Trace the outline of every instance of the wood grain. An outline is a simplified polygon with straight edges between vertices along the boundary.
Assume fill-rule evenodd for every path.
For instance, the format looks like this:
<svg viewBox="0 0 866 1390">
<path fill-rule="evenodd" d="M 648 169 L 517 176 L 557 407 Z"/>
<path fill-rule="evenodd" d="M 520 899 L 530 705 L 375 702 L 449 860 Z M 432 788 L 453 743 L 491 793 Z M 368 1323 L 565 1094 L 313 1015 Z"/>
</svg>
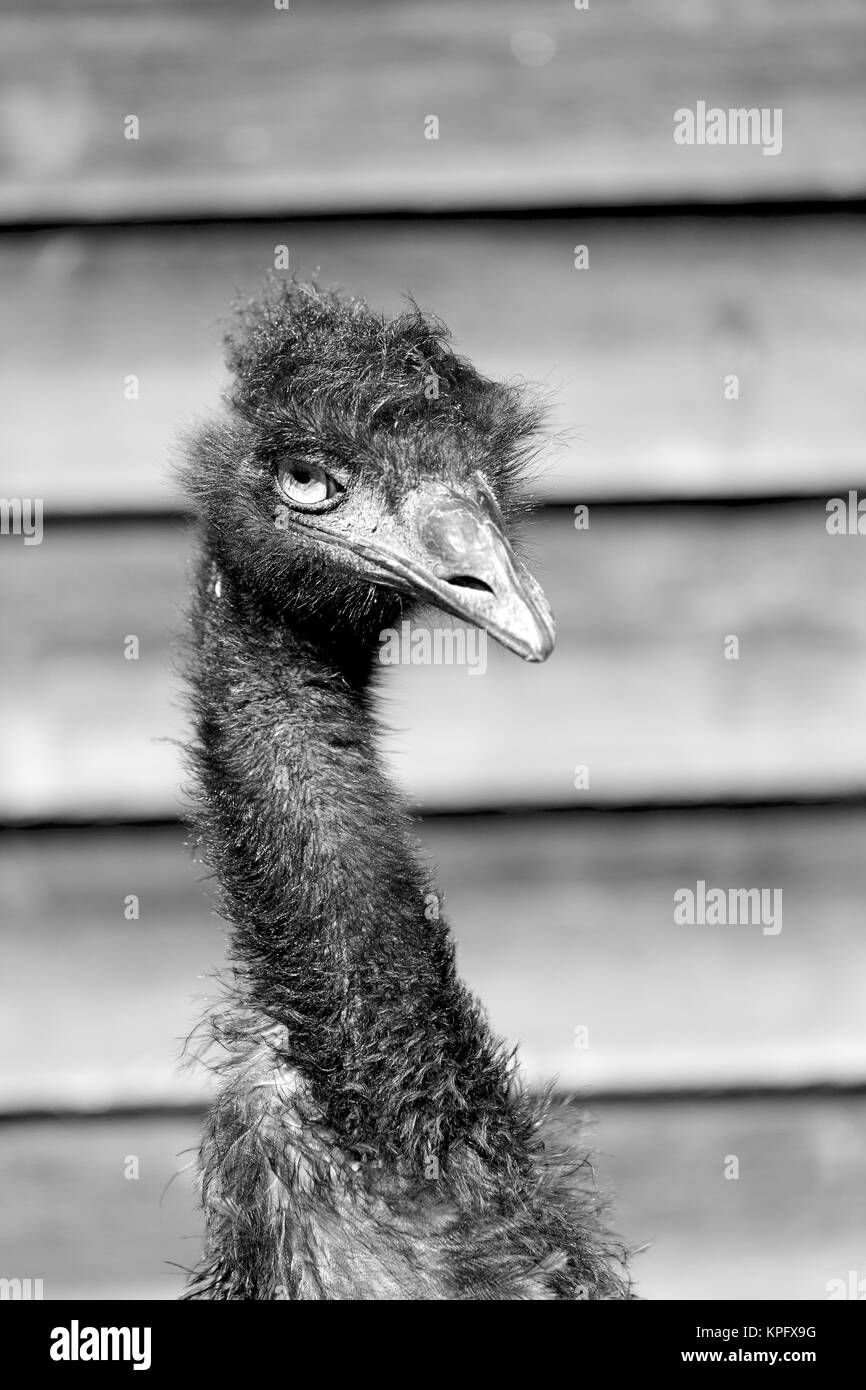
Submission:
<svg viewBox="0 0 866 1390">
<path fill-rule="evenodd" d="M 748 1300 L 823 1300 L 830 1280 L 847 1280 L 849 1269 L 861 1270 L 866 1225 L 861 1177 L 866 1153 L 866 1107 L 862 1099 L 671 1104 L 593 1104 L 591 1115 L 573 1111 L 574 1139 L 596 1145 L 599 1182 L 614 1195 L 612 1222 L 629 1243 L 650 1246 L 634 1258 L 637 1293 L 648 1299 Z M 199 1128 L 194 1120 L 121 1120 L 8 1127 L 0 1137 L 0 1197 L 4 1234 L 2 1276 L 43 1279 L 45 1299 L 174 1299 L 183 1285 L 182 1269 L 195 1263 L 201 1248 L 201 1228 L 188 1173 L 175 1176 L 191 1159 Z M 724 1180 L 725 1155 L 740 1156 L 739 1180 Z M 124 1180 L 130 1155 L 138 1158 L 138 1180 Z"/>
<path fill-rule="evenodd" d="M 520 1045 L 523 1072 L 533 1087 L 552 1080 L 586 1094 L 862 1083 L 866 1070 L 866 944 L 861 927 L 866 888 L 863 813 L 803 809 L 784 812 L 710 812 L 443 819 L 420 827 L 458 944 L 458 969 L 484 1001 L 497 1032 Z M 191 864 L 179 831 L 8 834 L 0 840 L 0 940 L 4 964 L 0 986 L 0 1111 L 199 1103 L 211 1081 L 204 1069 L 177 1070 L 183 1042 L 219 991 L 213 973 L 223 965 L 223 936 L 201 867 Z M 779 888 L 782 930 L 769 936 L 758 925 L 686 926 L 674 922 L 674 892 L 702 880 L 712 886 Z M 124 913 L 129 895 L 137 895 L 139 916 L 129 921 Z"/>
<path fill-rule="evenodd" d="M 545 513 L 526 536 L 528 558 L 549 594 L 558 622 L 558 649 L 545 667 L 528 666 L 490 642 L 484 675 L 454 665 L 384 666 L 380 680 L 388 766 L 412 801 L 430 810 L 470 806 L 842 795 L 861 791 L 866 780 L 864 549 L 862 536 L 828 536 L 823 505 L 761 508 L 709 509 L 594 509 L 587 532 L 574 530 L 570 511 Z M 21 537 L 5 537 L 0 552 L 0 581 L 7 599 L 0 613 L 0 640 L 11 655 L 0 673 L 0 716 L 6 736 L 0 810 L 4 818 L 176 815 L 184 773 L 178 744 L 185 736 L 183 692 L 176 674 L 190 540 L 181 525 L 52 528 L 49 519 L 42 546 L 25 547 Z M 138 636 L 140 659 L 124 660 L 124 638 Z M 739 659 L 725 660 L 725 640 L 739 640 Z M 444 620 L 430 610 L 418 623 L 435 629 Z M 587 768 L 589 785 L 575 788 L 575 768 Z"/>
<path fill-rule="evenodd" d="M 567 205 L 654 200 L 767 198 L 864 194 L 866 170 L 861 134 L 866 118 L 864 15 L 858 6 L 831 0 L 817 7 L 805 0 L 731 0 L 722 8 L 689 0 L 610 0 L 581 12 L 564 3 L 479 0 L 382 0 L 360 8 L 342 0 L 323 6 L 294 0 L 290 9 L 184 0 L 154 6 L 27 4 L 5 6 L 0 82 L 2 119 L 0 216 L 9 219 L 78 219 L 407 208 Z M 673 142 L 674 111 L 704 98 L 710 106 L 783 109 L 783 151 L 767 159 L 757 146 L 678 146 Z M 439 140 L 424 139 L 425 118 L 433 113 L 440 121 Z M 139 140 L 123 138 L 128 113 L 140 118 Z"/>
<path fill-rule="evenodd" d="M 866 280 L 866 239 L 860 218 L 614 221 L 576 216 L 564 219 L 323 224 L 283 221 L 248 227 L 37 233 L 0 237 L 0 290 L 7 313 L 0 337 L 0 430 L 3 496 L 43 497 L 47 507 L 78 511 L 177 505 L 170 474 L 180 432 L 217 405 L 223 376 L 219 338 L 234 293 L 257 291 L 279 245 L 288 245 L 291 268 L 366 295 L 372 304 L 396 312 L 406 291 L 447 320 L 459 347 L 493 377 L 526 377 L 549 399 L 551 444 L 540 459 L 538 495 L 580 502 L 603 498 L 811 493 L 862 483 L 866 404 L 859 373 L 866 328 L 866 298 L 851 291 Z M 589 270 L 574 270 L 574 246 L 589 246 Z M 725 399 L 725 377 L 739 376 L 739 400 Z M 126 377 L 138 377 L 139 399 L 125 399 Z"/>
</svg>

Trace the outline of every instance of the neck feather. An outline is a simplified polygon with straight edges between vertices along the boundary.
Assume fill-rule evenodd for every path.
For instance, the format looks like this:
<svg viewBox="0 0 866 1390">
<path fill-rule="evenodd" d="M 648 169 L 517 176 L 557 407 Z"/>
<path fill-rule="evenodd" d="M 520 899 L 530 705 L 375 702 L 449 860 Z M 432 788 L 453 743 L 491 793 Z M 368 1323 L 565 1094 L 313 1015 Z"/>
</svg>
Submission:
<svg viewBox="0 0 866 1390">
<path fill-rule="evenodd" d="M 511 1091 L 508 1060 L 455 971 L 454 945 L 433 886 L 395 792 L 380 769 L 369 687 L 375 635 L 388 619 L 317 643 L 300 620 L 268 614 L 253 595 L 218 575 L 212 562 L 203 560 L 193 615 L 195 658 L 192 674 L 197 730 L 195 760 L 200 797 L 197 819 L 205 855 L 219 878 L 221 911 L 231 925 L 235 1008 L 261 1020 L 262 1031 L 285 1030 L 280 1060 L 299 1071 L 342 1145 L 422 1162 L 462 1144 L 521 1164 L 531 1138 L 528 1112 Z"/>
</svg>

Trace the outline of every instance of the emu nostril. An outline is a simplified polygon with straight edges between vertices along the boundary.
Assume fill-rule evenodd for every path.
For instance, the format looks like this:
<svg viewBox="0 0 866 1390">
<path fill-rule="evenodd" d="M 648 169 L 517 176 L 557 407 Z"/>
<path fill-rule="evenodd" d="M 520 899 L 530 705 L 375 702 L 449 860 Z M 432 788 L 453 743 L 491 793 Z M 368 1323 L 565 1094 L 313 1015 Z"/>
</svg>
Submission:
<svg viewBox="0 0 866 1390">
<path fill-rule="evenodd" d="M 493 590 L 490 585 L 475 577 L 466 575 L 456 575 L 447 577 L 446 582 L 454 586 L 467 588 L 485 592 L 492 594 Z"/>
</svg>

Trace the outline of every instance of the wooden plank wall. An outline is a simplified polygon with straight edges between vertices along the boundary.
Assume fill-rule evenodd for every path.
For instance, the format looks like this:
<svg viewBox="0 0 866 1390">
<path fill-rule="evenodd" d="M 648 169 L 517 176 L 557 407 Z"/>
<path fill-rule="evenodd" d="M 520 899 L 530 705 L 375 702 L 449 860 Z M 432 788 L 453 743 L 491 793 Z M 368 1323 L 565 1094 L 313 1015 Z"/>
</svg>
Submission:
<svg viewBox="0 0 866 1390">
<path fill-rule="evenodd" d="M 594 1094 L 857 1084 L 866 1067 L 861 988 L 866 961 L 861 914 L 866 888 L 861 815 L 850 809 L 805 808 L 560 814 L 430 820 L 421 829 L 457 932 L 460 966 L 503 1034 L 521 1040 L 523 1065 L 533 1085 L 557 1076 L 561 1087 Z M 179 829 L 12 833 L 0 847 L 5 966 L 0 987 L 0 1110 L 72 1110 L 200 1102 L 208 1084 L 199 1072 L 176 1074 L 182 1045 L 216 989 L 214 974 L 224 962 L 224 939 L 185 853 Z M 775 937 L 749 927 L 686 927 L 673 922 L 673 893 L 699 879 L 720 885 L 768 883 L 782 892 L 782 929 Z M 123 915 L 129 893 L 139 898 L 139 918 Z M 588 1046 L 575 1047 L 578 1028 L 588 1029 Z"/>
<path fill-rule="evenodd" d="M 541 459 L 539 497 L 588 502 L 616 498 L 796 494 L 860 482 L 866 409 L 858 355 L 866 330 L 866 302 L 851 289 L 866 279 L 866 251 L 860 218 L 840 216 L 619 219 L 591 216 L 582 210 L 555 218 L 268 222 L 255 225 L 29 231 L 0 239 L 0 284 L 8 327 L 0 336 L 0 381 L 6 488 L 44 497 L 47 508 L 71 511 L 176 506 L 170 471 L 177 428 L 217 405 L 221 381 L 220 332 L 232 296 L 258 287 L 279 246 L 287 246 L 291 268 L 354 289 L 390 311 L 410 292 L 450 322 L 459 346 L 492 376 L 528 378 L 549 401 L 552 442 Z M 740 376 L 740 400 L 725 400 L 725 376 Z M 574 246 L 588 246 L 589 270 L 574 269 Z M 125 378 L 138 376 L 139 399 L 125 399 Z"/>
<path fill-rule="evenodd" d="M 823 1299 L 831 1279 L 850 1287 L 849 1271 L 862 1269 L 862 1156 L 866 1140 L 866 1110 L 861 1099 L 848 1096 L 700 1102 L 594 1102 L 590 1128 L 579 1126 L 583 1115 L 575 1109 L 574 1131 L 599 1147 L 598 1170 L 617 1193 L 617 1227 L 632 1245 L 645 1247 L 634 1263 L 641 1295 L 649 1299 Z M 199 1121 L 183 1114 L 143 1118 L 120 1114 L 86 1121 L 23 1122 L 0 1131 L 0 1200 L 15 1194 L 3 1216 L 3 1267 L 43 1281 L 44 1298 L 175 1299 L 202 1246 L 199 1224 L 190 1202 L 188 1167 L 197 1141 Z M 724 1181 L 724 1160 L 732 1151 L 742 1156 L 741 1181 Z M 138 1179 L 127 1180 L 131 1157 L 137 1159 Z"/>
<path fill-rule="evenodd" d="M 539 463 L 538 510 L 523 539 L 558 614 L 559 650 L 537 670 L 491 647 L 483 680 L 446 666 L 382 670 L 387 755 L 396 780 L 417 806 L 457 934 L 461 966 L 505 1036 L 521 1042 L 527 1080 L 579 1090 L 599 1117 L 602 1179 L 623 1189 L 620 1227 L 635 1243 L 657 1239 L 640 1276 L 648 1296 L 812 1297 L 862 1259 L 866 1213 L 854 1179 L 864 1154 L 863 1101 L 815 1098 L 821 1088 L 861 1089 L 866 1079 L 863 948 L 866 643 L 863 537 L 828 535 L 826 501 L 864 486 L 866 11 L 845 1 L 609 0 L 583 11 L 559 2 L 294 0 L 286 12 L 229 1 L 5 2 L 0 49 L 0 494 L 44 500 L 43 544 L 0 536 L 0 935 L 0 1161 L 9 1257 L 59 1294 L 173 1296 L 178 1282 L 157 1260 L 194 1261 L 197 1223 L 185 1179 L 155 1222 L 156 1192 L 191 1142 L 208 1080 L 175 1064 L 223 957 L 223 941 L 180 831 L 184 708 L 177 670 L 190 539 L 171 474 L 178 432 L 219 404 L 221 319 L 288 247 L 291 270 L 359 291 L 390 311 L 409 293 L 450 322 L 457 346 L 493 376 L 525 376 L 549 401 L 551 440 Z M 673 111 L 698 101 L 783 109 L 783 150 L 675 145 Z M 676 926 L 672 893 L 695 882 L 783 890 L 783 931 Z M 142 1154 L 145 1181 L 112 1187 L 119 1152 Z M 748 1154 L 742 1184 L 719 1184 L 721 1154 Z M 140 660 L 123 660 L 126 635 L 140 637 Z M 128 893 L 141 897 L 139 921 L 122 915 Z M 589 529 L 574 529 L 575 505 L 589 505 Z M 127 116 L 139 117 L 139 140 L 123 139 Z M 439 140 L 423 138 L 428 115 L 439 116 Z M 739 400 L 725 399 L 727 374 L 739 376 Z M 714 1096 L 698 1114 L 683 1096 Z"/>
<path fill-rule="evenodd" d="M 860 537 L 827 535 L 824 503 L 716 508 L 592 507 L 589 530 L 576 532 L 571 509 L 546 510 L 529 527 L 525 545 L 556 612 L 559 650 L 543 669 L 522 664 L 489 642 L 483 677 L 462 666 L 382 667 L 381 685 L 390 765 L 406 792 L 426 811 L 488 806 L 721 800 L 746 797 L 851 796 L 866 782 L 866 734 L 860 716 L 866 694 L 866 616 L 862 602 L 866 556 Z M 19 656 L 0 673 L 0 708 L 9 740 L 0 793 L 0 813 L 9 821 L 62 817 L 161 817 L 178 813 L 185 715 L 180 680 L 189 537 L 178 521 L 51 527 L 42 546 L 7 545 L 0 556 L 0 575 L 10 601 L 0 615 L 0 641 Z M 139 659 L 124 659 L 126 636 L 139 637 Z M 726 638 L 738 637 L 739 660 L 725 659 Z M 589 785 L 575 789 L 576 766 L 587 767 Z"/>
<path fill-rule="evenodd" d="M 7 131 L 3 152 L 3 212 L 7 218 L 70 220 L 97 218 L 316 212 L 403 208 L 526 207 L 753 197 L 863 196 L 864 59 L 860 8 L 848 0 L 769 0 L 757 6 L 752 0 L 614 0 L 582 10 L 550 0 L 534 4 L 421 0 L 377 0 L 361 7 L 348 0 L 293 0 L 287 12 L 228 0 L 135 0 L 128 5 L 7 2 L 2 74 Z M 671 138 L 673 111 L 702 97 L 725 107 L 782 107 L 786 125 L 782 157 L 764 159 L 755 148 L 682 149 Z M 122 140 L 125 115 L 139 115 L 141 140 Z M 440 118 L 439 141 L 422 139 L 427 115 Z"/>
</svg>

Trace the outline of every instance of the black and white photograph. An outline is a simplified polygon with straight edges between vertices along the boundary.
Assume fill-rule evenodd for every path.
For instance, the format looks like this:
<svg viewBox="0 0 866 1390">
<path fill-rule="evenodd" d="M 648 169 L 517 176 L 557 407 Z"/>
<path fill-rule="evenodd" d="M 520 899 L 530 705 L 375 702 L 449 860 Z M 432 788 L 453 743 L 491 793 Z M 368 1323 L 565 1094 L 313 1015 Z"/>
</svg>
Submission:
<svg viewBox="0 0 866 1390">
<path fill-rule="evenodd" d="M 187 1302 L 560 1301 L 631 1306 L 573 1314 L 626 1344 L 663 1303 L 679 1321 L 652 1367 L 716 1360 L 822 1363 L 821 1318 L 866 1292 L 866 2 L 850 0 L 1 0 L 0 32 L 0 1301 L 50 1310 L 24 1364 L 115 1361 L 163 1375 L 168 1343 L 199 1317 Z"/>
</svg>

